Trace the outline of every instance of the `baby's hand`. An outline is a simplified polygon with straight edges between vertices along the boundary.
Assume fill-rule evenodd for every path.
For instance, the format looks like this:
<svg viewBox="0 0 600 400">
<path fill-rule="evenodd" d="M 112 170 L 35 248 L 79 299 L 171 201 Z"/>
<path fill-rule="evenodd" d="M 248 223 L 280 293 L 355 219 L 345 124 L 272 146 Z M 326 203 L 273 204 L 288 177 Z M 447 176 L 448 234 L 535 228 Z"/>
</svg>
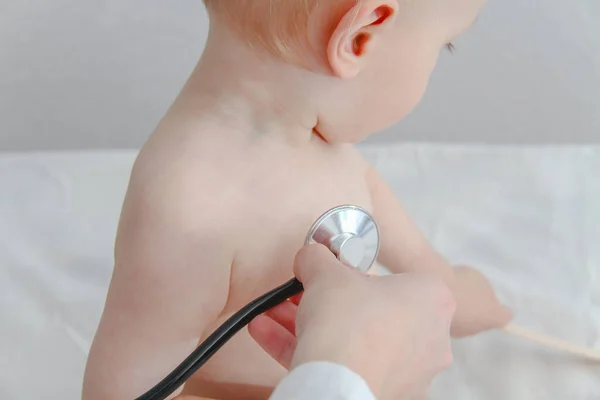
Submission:
<svg viewBox="0 0 600 400">
<path fill-rule="evenodd" d="M 451 333 L 453 337 L 461 338 L 490 330 L 502 328 L 509 324 L 512 318 L 512 314 L 510 310 L 499 302 L 489 281 L 480 272 L 470 267 L 464 266 L 460 266 L 455 269 L 456 284 L 454 294 L 457 304 L 457 311 L 451 329 Z"/>
</svg>

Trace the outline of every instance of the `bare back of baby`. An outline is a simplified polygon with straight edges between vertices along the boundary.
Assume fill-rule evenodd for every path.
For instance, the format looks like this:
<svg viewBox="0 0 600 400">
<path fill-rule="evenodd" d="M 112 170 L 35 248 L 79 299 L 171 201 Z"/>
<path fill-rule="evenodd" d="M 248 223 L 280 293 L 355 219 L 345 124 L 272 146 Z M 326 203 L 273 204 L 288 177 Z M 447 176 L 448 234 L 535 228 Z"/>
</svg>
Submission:
<svg viewBox="0 0 600 400">
<path fill-rule="evenodd" d="M 102 321 L 91 353 L 84 397 L 91 399 L 134 398 L 155 384 L 188 355 L 194 347 L 236 311 L 257 297 L 290 279 L 295 254 L 302 247 L 307 231 L 320 214 L 337 205 L 354 204 L 370 210 L 371 201 L 365 180 L 367 165 L 354 148 L 346 145 L 331 146 L 316 135 L 294 142 L 258 134 L 231 133 L 225 130 L 191 134 L 184 129 L 167 133 L 159 129 L 142 151 L 136 163 L 124 207 L 117 241 L 115 271 Z M 251 338 L 245 329 L 231 341 L 192 378 L 185 387 L 186 393 L 217 399 L 265 399 L 285 373 Z M 121 375 L 132 375 L 137 378 L 119 381 Z M 111 389 L 100 386 L 110 378 Z"/>
<path fill-rule="evenodd" d="M 309 228 L 319 215 L 332 207 L 343 204 L 356 204 L 370 209 L 370 200 L 365 181 L 366 165 L 350 147 L 327 147 L 317 138 L 309 148 L 284 151 L 266 146 L 255 154 L 248 162 L 255 162 L 260 171 L 255 175 L 263 178 L 264 182 L 254 185 L 250 176 L 238 177 L 251 186 L 245 190 L 253 193 L 235 209 L 240 214 L 241 225 L 231 232 L 239 251 L 232 269 L 230 295 L 224 315 L 215 325 L 253 299 L 292 277 L 292 266 L 294 256 L 303 243 Z M 226 379 L 237 379 L 248 380 L 259 385 L 275 385 L 284 373 L 252 340 L 245 332 L 218 356 L 207 370 L 206 374 L 217 373 L 213 380 Z M 240 361 L 240 355 L 245 355 L 245 361 Z"/>
<path fill-rule="evenodd" d="M 337 205 L 354 204 L 370 209 L 370 198 L 365 180 L 366 164 L 351 146 L 329 146 L 316 136 L 309 142 L 299 146 L 290 146 L 270 142 L 268 138 L 254 137 L 227 158 L 236 169 L 222 176 L 223 182 L 238 185 L 239 195 L 224 201 L 230 204 L 228 214 L 222 217 L 228 223 L 227 238 L 235 244 L 235 257 L 231 270 L 229 296 L 224 310 L 216 321 L 212 321 L 204 335 L 209 334 L 235 312 L 257 297 L 290 279 L 294 256 L 303 244 L 310 226 L 322 213 Z M 265 399 L 285 373 L 252 339 L 244 330 L 217 354 L 188 386 L 188 390 L 215 398 L 248 399 Z"/>
</svg>

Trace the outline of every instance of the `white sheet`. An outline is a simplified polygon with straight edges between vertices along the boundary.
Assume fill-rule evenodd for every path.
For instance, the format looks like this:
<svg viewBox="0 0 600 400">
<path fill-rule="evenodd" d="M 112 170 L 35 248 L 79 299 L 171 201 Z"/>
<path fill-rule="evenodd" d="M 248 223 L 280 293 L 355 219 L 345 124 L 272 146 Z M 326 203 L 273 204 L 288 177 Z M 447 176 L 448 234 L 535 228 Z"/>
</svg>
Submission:
<svg viewBox="0 0 600 400">
<path fill-rule="evenodd" d="M 469 263 L 482 269 L 493 282 L 501 297 L 516 310 L 518 323 L 583 345 L 600 347 L 600 148 L 522 148 L 444 147 L 417 145 L 364 148 L 434 244 L 454 263 Z M 85 359 L 100 314 L 112 266 L 112 248 L 120 207 L 135 154 L 129 152 L 0 155 L 0 399 L 78 399 Z M 437 400 L 600 399 L 600 366 L 585 363 L 496 332 L 455 342 L 455 365 L 437 380 L 431 398 Z"/>
</svg>

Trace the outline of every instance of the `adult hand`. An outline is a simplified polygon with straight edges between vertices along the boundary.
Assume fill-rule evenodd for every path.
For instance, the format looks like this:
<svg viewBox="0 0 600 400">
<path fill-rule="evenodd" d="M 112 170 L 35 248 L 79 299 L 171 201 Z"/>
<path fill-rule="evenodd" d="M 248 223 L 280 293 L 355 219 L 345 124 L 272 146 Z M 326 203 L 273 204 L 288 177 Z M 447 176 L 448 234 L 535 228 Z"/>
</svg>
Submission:
<svg viewBox="0 0 600 400">
<path fill-rule="evenodd" d="M 294 270 L 297 277 L 305 286 L 303 294 L 280 305 L 251 322 L 249 327 L 250 333 L 263 349 L 282 365 L 290 369 L 311 361 L 328 361 L 346 366 L 364 378 L 377 398 L 387 399 L 412 398 L 426 395 L 434 377 L 451 364 L 450 326 L 455 309 L 455 302 L 448 288 L 438 278 L 414 274 L 369 277 L 338 262 L 329 250 L 319 244 L 304 247 L 297 255 Z"/>
</svg>

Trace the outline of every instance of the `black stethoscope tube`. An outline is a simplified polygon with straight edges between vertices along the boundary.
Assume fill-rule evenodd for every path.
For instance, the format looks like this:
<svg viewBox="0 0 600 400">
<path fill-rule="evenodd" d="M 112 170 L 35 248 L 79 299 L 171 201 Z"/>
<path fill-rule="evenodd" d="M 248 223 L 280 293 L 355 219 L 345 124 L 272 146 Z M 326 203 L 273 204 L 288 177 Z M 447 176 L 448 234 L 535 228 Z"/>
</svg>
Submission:
<svg viewBox="0 0 600 400">
<path fill-rule="evenodd" d="M 224 323 L 213 333 L 187 358 L 174 370 L 159 383 L 136 400 L 164 400 L 178 389 L 221 348 L 236 334 L 253 320 L 253 319 L 303 291 L 303 285 L 295 277 L 283 285 L 265 294 L 247 305 L 235 314 Z"/>
</svg>

